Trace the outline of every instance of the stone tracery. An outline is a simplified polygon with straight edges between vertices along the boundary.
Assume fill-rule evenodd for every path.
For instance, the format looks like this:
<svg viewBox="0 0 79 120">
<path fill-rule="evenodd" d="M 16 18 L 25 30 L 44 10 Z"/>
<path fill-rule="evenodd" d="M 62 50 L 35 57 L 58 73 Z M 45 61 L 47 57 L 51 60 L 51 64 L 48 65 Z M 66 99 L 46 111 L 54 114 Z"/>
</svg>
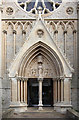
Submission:
<svg viewBox="0 0 79 120">
<path fill-rule="evenodd" d="M 18 2 L 21 7 L 26 11 L 31 13 L 35 14 L 39 13 L 38 12 L 39 5 L 42 9 L 42 14 L 46 14 L 51 12 L 58 8 L 60 5 L 62 1 L 60 0 L 54 1 L 56 0 L 51 1 L 53 0 L 27 0 L 29 1 L 23 0 L 25 1 L 19 0 Z"/>
</svg>

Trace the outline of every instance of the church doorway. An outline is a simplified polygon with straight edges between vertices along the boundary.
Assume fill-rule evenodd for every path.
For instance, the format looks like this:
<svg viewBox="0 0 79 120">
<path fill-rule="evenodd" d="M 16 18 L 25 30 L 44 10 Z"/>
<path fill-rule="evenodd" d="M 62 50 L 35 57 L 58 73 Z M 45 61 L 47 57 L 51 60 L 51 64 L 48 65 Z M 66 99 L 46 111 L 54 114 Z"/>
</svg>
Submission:
<svg viewBox="0 0 79 120">
<path fill-rule="evenodd" d="M 39 84 L 38 79 L 34 78 L 30 78 L 28 81 L 28 106 L 38 106 L 39 102 Z M 44 78 L 43 80 L 42 87 L 42 100 L 43 106 L 53 106 L 53 83 L 52 79 L 48 78 Z"/>
</svg>

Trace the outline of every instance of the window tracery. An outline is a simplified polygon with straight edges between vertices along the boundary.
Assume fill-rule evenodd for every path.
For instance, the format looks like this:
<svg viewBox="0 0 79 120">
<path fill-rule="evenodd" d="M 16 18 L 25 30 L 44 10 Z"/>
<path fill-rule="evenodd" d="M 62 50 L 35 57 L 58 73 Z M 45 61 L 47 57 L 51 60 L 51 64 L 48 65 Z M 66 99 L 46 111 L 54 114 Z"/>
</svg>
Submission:
<svg viewBox="0 0 79 120">
<path fill-rule="evenodd" d="M 26 11 L 30 13 L 37 14 L 38 14 L 38 8 L 41 7 L 42 9 L 42 14 L 46 14 L 51 12 L 58 8 L 62 2 L 62 0 L 18 0 L 19 5 Z"/>
</svg>

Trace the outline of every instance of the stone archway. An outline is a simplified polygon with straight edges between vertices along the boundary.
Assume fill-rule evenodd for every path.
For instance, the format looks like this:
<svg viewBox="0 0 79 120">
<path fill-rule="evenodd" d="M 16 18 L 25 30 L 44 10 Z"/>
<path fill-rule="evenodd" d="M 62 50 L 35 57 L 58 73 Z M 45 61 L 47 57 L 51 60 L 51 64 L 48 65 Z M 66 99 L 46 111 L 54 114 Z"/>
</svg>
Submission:
<svg viewBox="0 0 79 120">
<path fill-rule="evenodd" d="M 28 103 L 27 97 L 28 99 L 27 92 L 28 82 L 27 82 L 29 78 L 34 78 L 38 79 L 39 87 L 39 105 L 38 103 L 39 109 L 42 109 L 43 104 L 42 103 L 42 87 L 43 81 L 45 78 L 49 78 L 53 80 L 53 102 L 54 104 L 58 103 L 62 103 L 66 100 L 68 102 L 70 102 L 70 84 L 69 78 L 64 79 L 66 78 L 62 77 L 64 76 L 64 72 L 63 65 L 61 61 L 55 51 L 45 44 L 44 44 L 40 42 L 39 43 L 34 45 L 26 51 L 26 52 L 21 59 L 19 63 L 18 69 L 17 72 L 16 81 L 14 84 L 14 78 L 12 78 L 12 102 L 16 102 L 27 106 L 27 101 Z M 15 90 L 17 89 L 17 91 L 14 91 L 14 86 L 16 87 Z M 66 94 L 66 91 L 69 92 L 69 94 Z"/>
</svg>

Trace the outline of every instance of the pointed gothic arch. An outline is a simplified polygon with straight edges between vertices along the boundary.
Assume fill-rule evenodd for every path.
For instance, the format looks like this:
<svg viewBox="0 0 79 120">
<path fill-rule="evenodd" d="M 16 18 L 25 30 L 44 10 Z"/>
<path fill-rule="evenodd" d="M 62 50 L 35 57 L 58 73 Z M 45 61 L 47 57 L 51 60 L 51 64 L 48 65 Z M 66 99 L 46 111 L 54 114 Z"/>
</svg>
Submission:
<svg viewBox="0 0 79 120">
<path fill-rule="evenodd" d="M 52 77 L 58 77 L 63 76 L 64 73 L 63 66 L 59 58 L 55 52 L 48 46 L 45 44 L 41 42 L 39 42 L 35 44 L 26 51 L 26 53 L 24 53 L 24 54 L 20 61 L 18 69 L 18 75 L 21 76 L 25 77 L 29 77 L 30 76 L 25 76 L 25 69 L 28 69 L 25 67 L 29 65 L 27 64 L 30 64 L 35 58 L 41 54 L 43 57 L 44 58 L 48 60 L 51 65 L 50 66 L 54 65 L 53 66 L 52 69 L 54 66 L 55 70 L 54 68 L 55 72 L 54 70 L 55 74 L 55 75 L 50 77 L 54 78 Z"/>
</svg>

